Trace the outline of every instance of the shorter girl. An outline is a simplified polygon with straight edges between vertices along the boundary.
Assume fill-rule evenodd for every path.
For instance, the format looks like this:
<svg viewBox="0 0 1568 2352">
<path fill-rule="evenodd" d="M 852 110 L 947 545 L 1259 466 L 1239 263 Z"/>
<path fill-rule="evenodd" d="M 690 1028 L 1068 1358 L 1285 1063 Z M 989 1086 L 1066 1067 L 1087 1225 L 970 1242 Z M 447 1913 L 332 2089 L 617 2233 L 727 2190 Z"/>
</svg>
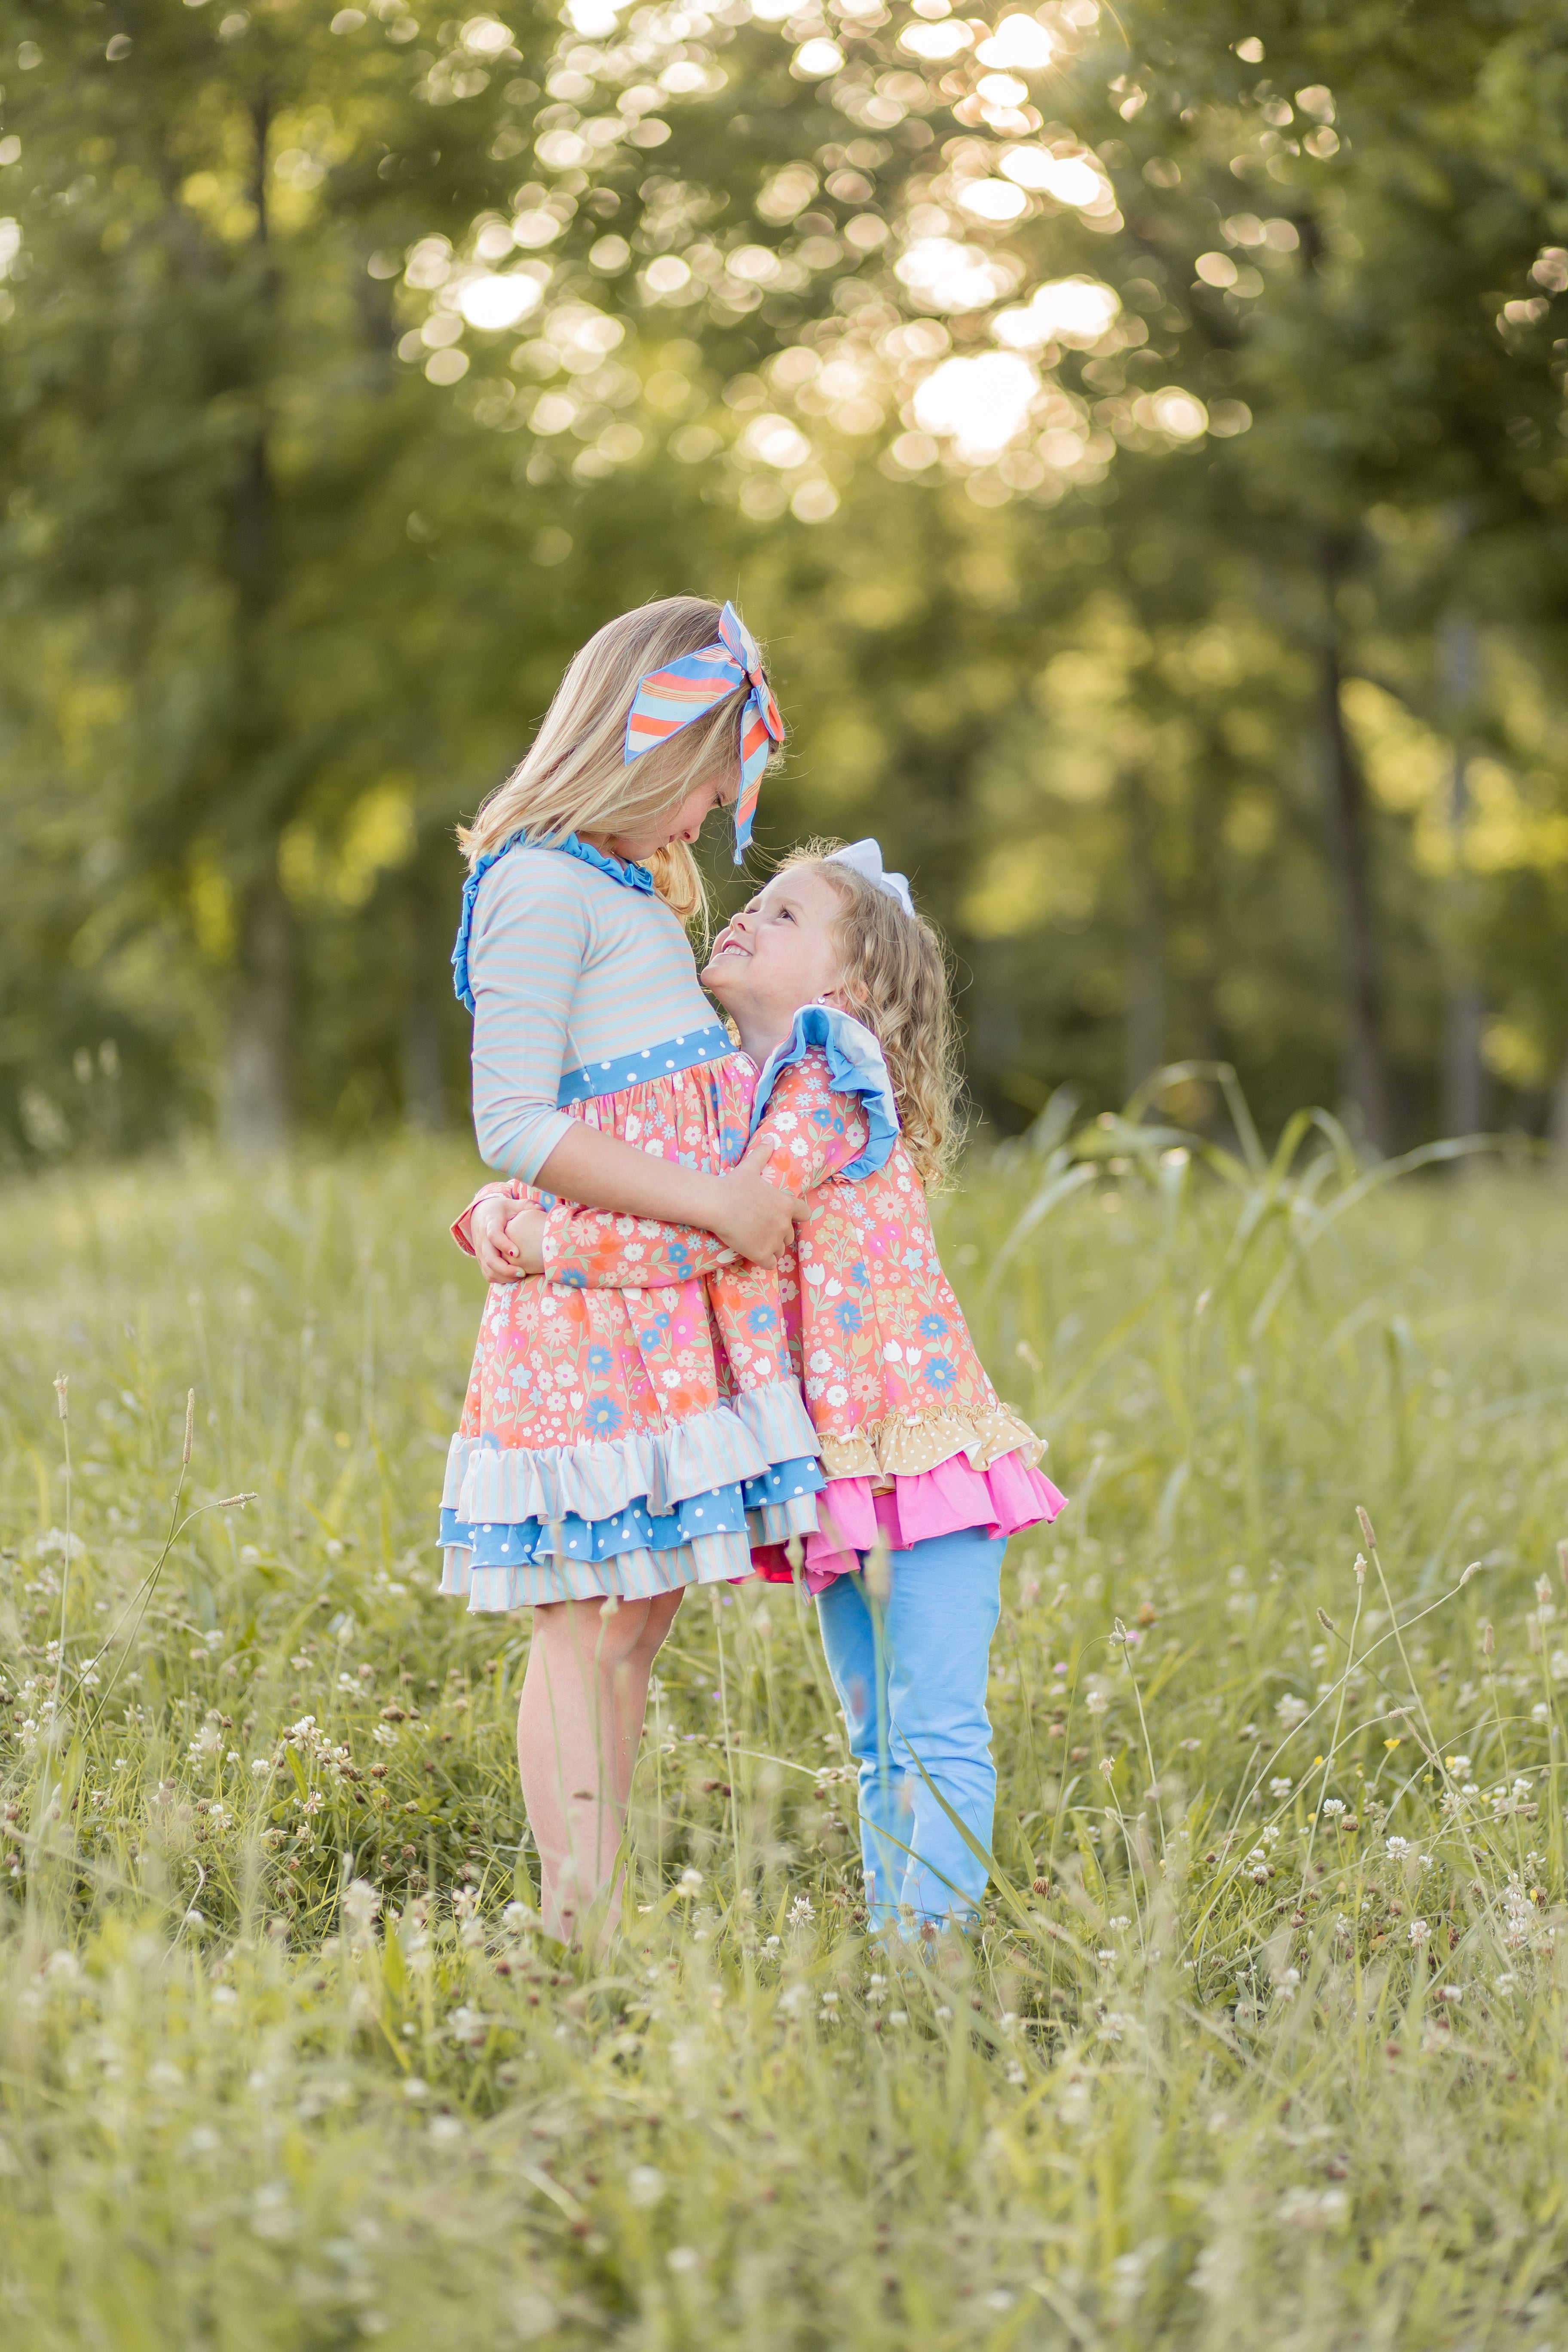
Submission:
<svg viewBox="0 0 1568 2352">
<path fill-rule="evenodd" d="M 949 997 L 941 948 L 900 876 L 884 874 L 876 843 L 841 851 L 816 846 L 796 856 L 721 936 L 703 978 L 761 1070 L 744 1170 L 804 1198 L 796 1280 L 784 1275 L 785 1313 L 828 1483 L 804 1559 L 858 1764 L 864 1866 L 874 1926 L 964 1916 L 977 1904 L 987 1874 L 939 1798 L 989 1852 L 996 1789 L 984 1696 L 1005 1540 L 1015 1530 L 1055 1517 L 1065 1498 L 1035 1467 L 1042 1443 L 998 1398 L 977 1358 L 935 1249 L 922 1181 L 941 1178 L 953 1124 Z M 686 1230 L 563 1206 L 513 1222 L 512 1239 L 563 1287 L 624 1288 L 669 1281 L 671 1265 L 717 1266 L 731 1255 L 719 1242 Z M 788 1577 L 780 1548 L 753 1552 L 762 1576 Z M 885 1598 L 865 1567 L 880 1545 L 889 1548 Z"/>
</svg>

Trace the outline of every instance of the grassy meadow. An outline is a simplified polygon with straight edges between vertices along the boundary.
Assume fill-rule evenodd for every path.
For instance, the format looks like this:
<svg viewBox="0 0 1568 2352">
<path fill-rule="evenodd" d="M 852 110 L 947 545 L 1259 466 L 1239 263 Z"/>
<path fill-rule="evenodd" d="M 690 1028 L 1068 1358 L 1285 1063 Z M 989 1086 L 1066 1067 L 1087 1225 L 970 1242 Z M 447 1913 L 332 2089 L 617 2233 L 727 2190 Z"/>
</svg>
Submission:
<svg viewBox="0 0 1568 2352">
<path fill-rule="evenodd" d="M 943 1248 L 999 1386 L 1046 1433 L 1068 1512 L 1010 1549 L 991 1695 L 1001 1786 L 993 1899 L 973 1937 L 887 1954 L 864 1938 L 847 1758 L 807 1605 L 782 1588 L 691 1597 L 663 1655 L 640 1772 L 626 1933 L 602 1961 L 559 1950 L 538 1933 L 511 1741 L 528 1618 L 471 1619 L 436 1594 L 435 1504 L 480 1306 L 479 1277 L 445 1235 L 474 1163 L 438 1143 L 242 1177 L 205 1158 L 13 1184 L 0 1198 L 0 2325 L 29 2351 L 428 2346 L 962 2352 L 1060 2346 L 1542 2347 L 1568 2341 L 1568 1927 L 1563 1861 L 1568 1626 L 1556 1546 L 1568 1532 L 1567 1195 L 1530 1168 L 1424 1171 L 1368 1190 L 1337 1162 L 1208 1166 L 1163 1139 L 1106 1127 L 981 1162 L 939 1213 Z"/>
</svg>

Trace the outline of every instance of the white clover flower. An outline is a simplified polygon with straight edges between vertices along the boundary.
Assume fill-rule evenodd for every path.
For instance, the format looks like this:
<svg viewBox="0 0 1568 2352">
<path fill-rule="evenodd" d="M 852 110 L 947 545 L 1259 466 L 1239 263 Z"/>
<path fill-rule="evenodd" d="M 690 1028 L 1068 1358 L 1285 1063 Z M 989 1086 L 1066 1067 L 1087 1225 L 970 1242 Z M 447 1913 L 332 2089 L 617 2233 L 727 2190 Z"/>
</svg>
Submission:
<svg viewBox="0 0 1568 2352">
<path fill-rule="evenodd" d="M 1409 1941 L 1418 1948 L 1423 1946 L 1429 1940 L 1430 1931 L 1429 1924 L 1425 1918 L 1415 1917 L 1410 1922 L 1408 1932 Z"/>
<path fill-rule="evenodd" d="M 1287 2193 L 1278 2208 L 1279 2218 L 1283 2221 L 1301 2229 L 1319 2229 L 1331 2227 L 1343 2221 L 1349 2210 L 1349 2200 L 1344 2191 L 1335 2189 L 1316 2191 L 1299 2188 Z"/>
<path fill-rule="evenodd" d="M 1326 1799 L 1319 1809 L 1323 1816 L 1334 1816 L 1343 1814 L 1347 1809 L 1344 1801 L 1337 1799 Z"/>
</svg>

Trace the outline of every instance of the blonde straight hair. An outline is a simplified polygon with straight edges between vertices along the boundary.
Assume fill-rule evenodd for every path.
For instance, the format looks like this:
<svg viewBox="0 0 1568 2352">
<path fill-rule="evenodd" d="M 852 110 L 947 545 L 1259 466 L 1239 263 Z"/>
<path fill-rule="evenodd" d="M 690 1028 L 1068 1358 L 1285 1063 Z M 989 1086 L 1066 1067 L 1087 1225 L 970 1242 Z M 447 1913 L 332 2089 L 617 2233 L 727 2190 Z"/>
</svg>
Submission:
<svg viewBox="0 0 1568 2352">
<path fill-rule="evenodd" d="M 873 1032 L 882 1048 L 897 1098 L 904 1146 L 928 1191 L 945 1185 L 964 1133 L 946 954 L 940 936 L 921 914 L 907 914 L 897 898 L 833 856 L 837 843 L 816 840 L 782 859 L 780 871 L 809 866 L 821 874 L 841 899 L 843 911 L 835 928 L 844 961 L 839 984 L 847 1008 Z"/>
<path fill-rule="evenodd" d="M 656 601 L 611 620 L 588 641 L 569 665 L 531 747 L 510 777 L 483 802 L 471 825 L 457 835 L 471 866 L 520 829 L 532 841 L 553 844 L 571 833 L 617 834 L 669 817 L 704 780 L 727 765 L 739 786 L 739 728 L 743 686 L 627 766 L 625 756 L 626 722 L 641 677 L 718 640 L 721 606 L 699 597 L 677 596 Z M 701 874 L 687 843 L 675 840 L 647 861 L 658 894 L 685 923 L 705 916 L 708 905 Z"/>
</svg>

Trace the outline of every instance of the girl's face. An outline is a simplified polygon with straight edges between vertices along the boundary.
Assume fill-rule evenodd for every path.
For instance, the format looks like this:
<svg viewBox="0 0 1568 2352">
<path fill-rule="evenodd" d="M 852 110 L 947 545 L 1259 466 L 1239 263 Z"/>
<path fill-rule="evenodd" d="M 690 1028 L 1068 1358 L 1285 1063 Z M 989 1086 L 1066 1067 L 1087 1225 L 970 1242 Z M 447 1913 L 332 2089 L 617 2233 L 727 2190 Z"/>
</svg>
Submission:
<svg viewBox="0 0 1568 2352">
<path fill-rule="evenodd" d="M 731 768 L 716 773 L 693 788 L 676 811 L 607 838 L 605 844 L 615 855 L 640 863 L 676 840 L 695 844 L 704 822 L 715 807 L 731 807 L 738 794 L 738 769 Z"/>
<path fill-rule="evenodd" d="M 743 1028 L 784 1032 L 802 1007 L 821 1001 L 841 1003 L 842 960 L 836 929 L 845 908 L 839 894 L 817 866 L 794 867 L 774 877 L 720 934 L 702 978 L 705 986 Z"/>
</svg>

